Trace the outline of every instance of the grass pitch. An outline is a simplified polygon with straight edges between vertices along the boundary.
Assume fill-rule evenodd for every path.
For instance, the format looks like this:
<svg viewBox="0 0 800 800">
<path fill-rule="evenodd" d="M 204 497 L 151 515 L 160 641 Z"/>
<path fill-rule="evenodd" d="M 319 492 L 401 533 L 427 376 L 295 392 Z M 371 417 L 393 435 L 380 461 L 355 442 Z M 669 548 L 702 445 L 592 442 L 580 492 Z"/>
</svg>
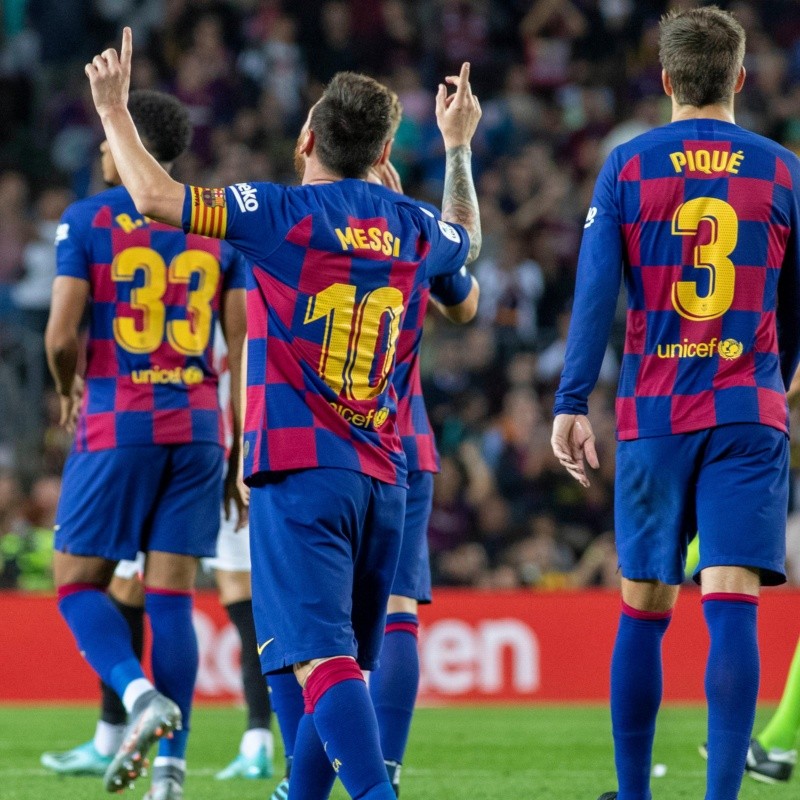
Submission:
<svg viewBox="0 0 800 800">
<path fill-rule="evenodd" d="M 615 788 L 608 710 L 601 707 L 567 706 L 533 706 L 525 707 L 475 707 L 418 710 L 402 777 L 402 800 L 551 800 L 595 800 L 601 793 Z M 95 709 L 86 707 L 0 706 L 0 799 L 5 800 L 88 800 L 106 797 L 98 778 L 58 778 L 38 766 L 41 751 L 66 749 L 89 738 L 94 728 Z M 217 782 L 212 775 L 234 757 L 245 719 L 241 709 L 201 707 L 194 712 L 186 793 L 188 800 L 266 800 L 278 780 Z M 698 800 L 704 796 L 704 763 L 697 754 L 697 746 L 704 738 L 705 712 L 697 707 L 666 707 L 661 714 L 653 761 L 667 765 L 666 776 L 652 779 L 654 800 Z M 740 800 L 788 800 L 800 796 L 800 774 L 788 784 L 768 787 L 745 777 Z M 140 798 L 146 790 L 149 779 L 143 779 L 125 798 Z M 339 784 L 331 798 L 347 798 Z M 762 709 L 756 726 L 765 721 L 770 710 Z M 278 773 L 283 764 L 281 751 L 275 754 Z"/>
</svg>

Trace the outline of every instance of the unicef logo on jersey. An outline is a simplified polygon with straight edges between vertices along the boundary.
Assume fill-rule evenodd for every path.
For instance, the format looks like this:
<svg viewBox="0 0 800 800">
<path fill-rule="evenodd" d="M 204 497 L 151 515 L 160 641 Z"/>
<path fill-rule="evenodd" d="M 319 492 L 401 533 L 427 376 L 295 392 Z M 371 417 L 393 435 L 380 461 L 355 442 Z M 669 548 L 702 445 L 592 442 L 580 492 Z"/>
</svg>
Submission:
<svg viewBox="0 0 800 800">
<path fill-rule="evenodd" d="M 740 357 L 743 352 L 743 343 L 732 338 L 729 338 L 720 342 L 718 348 L 719 355 L 726 360 L 734 360 Z"/>
<path fill-rule="evenodd" d="M 257 195 L 257 190 L 248 183 L 238 183 L 230 188 L 242 213 L 256 211 L 259 206 Z"/>
</svg>

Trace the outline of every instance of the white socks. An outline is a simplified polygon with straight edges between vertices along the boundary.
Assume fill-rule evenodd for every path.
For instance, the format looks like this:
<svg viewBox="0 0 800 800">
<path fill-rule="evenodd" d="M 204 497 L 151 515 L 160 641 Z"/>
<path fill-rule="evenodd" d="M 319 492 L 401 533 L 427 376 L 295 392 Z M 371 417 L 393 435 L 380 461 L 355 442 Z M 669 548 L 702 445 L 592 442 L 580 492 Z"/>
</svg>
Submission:
<svg viewBox="0 0 800 800">
<path fill-rule="evenodd" d="M 240 753 L 246 757 L 251 758 L 255 757 L 262 746 L 266 748 L 267 755 L 271 758 L 274 754 L 274 746 L 273 735 L 268 729 L 260 728 L 254 728 L 246 731 L 243 736 L 240 745 Z"/>
<path fill-rule="evenodd" d="M 107 757 L 116 754 L 123 741 L 126 725 L 116 725 L 100 720 L 98 720 L 93 740 L 94 747 L 100 755 Z"/>
</svg>

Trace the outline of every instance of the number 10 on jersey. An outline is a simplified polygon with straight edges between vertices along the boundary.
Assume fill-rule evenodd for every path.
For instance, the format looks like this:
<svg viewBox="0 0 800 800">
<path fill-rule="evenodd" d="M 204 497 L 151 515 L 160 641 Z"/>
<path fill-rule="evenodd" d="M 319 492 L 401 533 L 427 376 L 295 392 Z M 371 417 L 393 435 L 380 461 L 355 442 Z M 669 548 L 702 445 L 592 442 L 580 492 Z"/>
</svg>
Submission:
<svg viewBox="0 0 800 800">
<path fill-rule="evenodd" d="M 326 321 L 318 370 L 319 374 L 336 393 L 353 400 L 368 400 L 379 395 L 384 391 L 394 359 L 402 314 L 404 309 L 402 292 L 393 287 L 381 287 L 365 294 L 360 302 L 356 303 L 356 286 L 348 284 L 336 283 L 309 298 L 304 324 L 309 324 L 321 319 Z M 383 354 L 378 352 L 382 340 L 386 342 Z"/>
</svg>

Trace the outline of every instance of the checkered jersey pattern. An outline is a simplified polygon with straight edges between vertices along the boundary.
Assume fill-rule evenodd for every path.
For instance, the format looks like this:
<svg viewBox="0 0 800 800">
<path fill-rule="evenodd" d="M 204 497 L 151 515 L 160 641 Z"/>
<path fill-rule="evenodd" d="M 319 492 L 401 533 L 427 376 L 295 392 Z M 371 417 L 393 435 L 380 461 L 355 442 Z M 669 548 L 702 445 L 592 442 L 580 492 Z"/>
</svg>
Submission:
<svg viewBox="0 0 800 800">
<path fill-rule="evenodd" d="M 595 383 L 610 324 L 622 271 L 628 295 L 626 338 L 616 406 L 620 440 L 693 431 L 736 422 L 757 422 L 788 432 L 788 414 L 785 393 L 798 362 L 798 311 L 800 307 L 797 193 L 800 189 L 800 165 L 795 155 L 774 143 L 727 122 L 694 119 L 663 126 L 615 150 L 601 172 L 585 227 L 565 369 L 556 399 L 556 413 L 583 413 L 589 392 Z"/>
<path fill-rule="evenodd" d="M 357 179 L 291 188 L 270 184 L 240 184 L 226 188 L 226 238 L 254 265 L 247 277 L 248 299 L 247 402 L 243 450 L 245 475 L 252 484 L 259 474 L 318 467 L 352 469 L 389 483 L 405 484 L 407 464 L 397 426 L 397 395 L 392 381 L 400 333 L 416 290 L 430 275 L 455 273 L 465 263 L 469 242 L 463 229 L 443 223 L 408 199 Z M 203 215 L 197 205 L 204 195 L 187 186 L 183 225 L 188 231 Z M 417 336 L 422 314 L 418 308 L 413 326 L 403 328 L 410 338 Z"/>
<path fill-rule="evenodd" d="M 75 451 L 94 451 L 130 445 L 223 442 L 222 422 L 217 394 L 217 377 L 212 358 L 213 333 L 218 317 L 222 293 L 227 289 L 244 288 L 245 267 L 241 257 L 226 244 L 145 219 L 137 211 L 127 191 L 121 186 L 74 204 L 66 210 L 57 233 L 57 274 L 89 281 L 91 300 L 84 396 L 74 444 Z"/>
</svg>

